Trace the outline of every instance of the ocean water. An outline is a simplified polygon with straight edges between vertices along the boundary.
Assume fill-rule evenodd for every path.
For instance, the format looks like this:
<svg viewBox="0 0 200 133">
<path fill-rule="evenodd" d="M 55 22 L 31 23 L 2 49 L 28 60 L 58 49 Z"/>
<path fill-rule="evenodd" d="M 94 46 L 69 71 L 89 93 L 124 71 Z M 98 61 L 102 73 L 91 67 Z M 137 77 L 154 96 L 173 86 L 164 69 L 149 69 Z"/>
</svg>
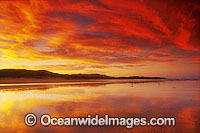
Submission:
<svg viewBox="0 0 200 133">
<path fill-rule="evenodd" d="M 99 82 L 83 82 L 43 84 L 41 83 L 33 83 L 17 85 L 18 84 L 9 84 L 0 85 L 0 132 L 78 132 L 145 132 L 162 132 L 167 133 L 171 132 L 200 133 L 200 81 L 198 80 L 170 81 L 152 82 L 130 83 L 130 79 L 128 82 L 120 81 L 108 82 L 103 81 Z M 57 126 L 49 126 L 45 127 L 40 125 L 39 121 L 35 126 L 31 127 L 26 126 L 24 122 L 24 118 L 27 113 L 34 113 L 38 118 L 43 114 L 48 114 L 54 117 L 85 117 L 89 114 L 93 115 L 97 114 L 101 116 L 108 114 L 112 117 L 145 117 L 149 118 L 154 117 L 175 117 L 176 121 L 176 126 L 135 126 L 131 129 L 128 129 L 124 126 L 110 126 L 80 127 L 72 126 L 74 127 L 64 126 L 61 127 Z"/>
</svg>

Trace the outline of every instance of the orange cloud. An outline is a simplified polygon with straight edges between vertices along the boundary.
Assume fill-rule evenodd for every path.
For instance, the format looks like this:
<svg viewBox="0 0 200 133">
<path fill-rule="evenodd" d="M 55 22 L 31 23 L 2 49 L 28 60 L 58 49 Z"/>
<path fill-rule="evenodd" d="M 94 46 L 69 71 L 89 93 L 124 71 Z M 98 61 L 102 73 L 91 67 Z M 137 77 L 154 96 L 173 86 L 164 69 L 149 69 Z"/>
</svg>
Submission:
<svg viewBox="0 0 200 133">
<path fill-rule="evenodd" d="M 0 58 L 4 63 L 8 63 L 13 60 L 27 60 L 31 61 L 56 60 L 60 60 L 73 61 L 79 63 L 107 66 L 120 64 L 127 65 L 134 65 L 141 64 L 146 66 L 153 63 L 166 64 L 174 64 L 182 62 L 189 63 L 193 62 L 194 58 L 198 58 L 200 53 L 199 28 L 199 21 L 198 17 L 200 7 L 198 1 L 171 2 L 149 1 L 138 1 L 106 0 L 59 0 L 55 2 L 54 0 L 40 1 L 30 0 L 28 1 L 1 1 L 0 4 Z"/>
</svg>

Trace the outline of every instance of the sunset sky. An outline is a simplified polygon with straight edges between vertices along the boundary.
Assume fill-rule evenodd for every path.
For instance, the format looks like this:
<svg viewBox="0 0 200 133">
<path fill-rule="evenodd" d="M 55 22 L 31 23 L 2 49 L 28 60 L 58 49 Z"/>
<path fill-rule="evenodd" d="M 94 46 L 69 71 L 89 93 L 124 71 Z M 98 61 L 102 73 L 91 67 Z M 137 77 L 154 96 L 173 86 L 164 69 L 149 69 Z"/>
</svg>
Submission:
<svg viewBox="0 0 200 133">
<path fill-rule="evenodd" d="M 80 73 L 94 73 L 105 74 L 111 76 L 127 76 L 136 75 L 153 76 L 176 77 L 195 77 L 200 76 L 200 2 L 197 0 L 113 0 L 39 0 L 15 1 L 8 0 L 6 1 L 0 1 L 0 69 L 8 68 L 37 70 L 42 69 L 54 72 L 69 74 Z"/>
</svg>

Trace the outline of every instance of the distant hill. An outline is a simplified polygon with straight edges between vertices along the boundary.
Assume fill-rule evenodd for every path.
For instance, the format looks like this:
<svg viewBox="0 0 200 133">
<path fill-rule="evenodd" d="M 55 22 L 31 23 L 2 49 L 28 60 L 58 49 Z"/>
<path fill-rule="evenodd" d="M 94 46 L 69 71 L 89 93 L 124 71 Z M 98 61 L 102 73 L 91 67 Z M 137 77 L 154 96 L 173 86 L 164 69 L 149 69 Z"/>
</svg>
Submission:
<svg viewBox="0 0 200 133">
<path fill-rule="evenodd" d="M 35 70 L 17 69 L 1 69 L 0 72 L 0 78 L 55 78 L 72 79 L 166 79 L 162 77 L 149 77 L 139 76 L 121 77 L 113 77 L 105 75 L 97 74 L 61 74 L 55 73 L 45 70 Z"/>
</svg>

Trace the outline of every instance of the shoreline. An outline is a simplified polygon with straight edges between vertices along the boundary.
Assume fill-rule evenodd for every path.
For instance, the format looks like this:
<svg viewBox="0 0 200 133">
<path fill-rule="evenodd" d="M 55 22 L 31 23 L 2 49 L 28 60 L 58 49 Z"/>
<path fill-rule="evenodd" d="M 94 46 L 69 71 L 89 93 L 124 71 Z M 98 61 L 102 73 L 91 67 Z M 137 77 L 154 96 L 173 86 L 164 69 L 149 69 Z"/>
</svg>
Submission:
<svg viewBox="0 0 200 133">
<path fill-rule="evenodd" d="M 200 81 L 200 79 L 86 79 L 73 80 L 59 79 L 35 79 L 31 78 L 27 79 L 23 78 L 18 78 L 16 79 L 11 78 L 7 79 L 0 79 L 0 90 L 2 90 L 16 88 L 16 87 L 20 90 L 25 90 L 38 89 L 39 86 L 39 89 L 44 88 L 46 88 L 54 86 L 80 86 L 84 85 L 93 86 L 99 86 L 108 84 L 112 84 L 127 83 L 131 84 L 131 87 L 133 84 L 146 83 L 158 83 L 168 81 L 178 81 L 191 80 L 195 80 Z M 17 89 L 13 89 L 15 90 Z"/>
<path fill-rule="evenodd" d="M 0 84 L 13 84 L 28 83 L 52 83 L 67 82 L 85 82 L 94 80 L 96 79 L 73 79 L 75 80 L 71 79 L 55 78 L 40 78 L 42 79 L 36 78 L 0 78 Z"/>
<path fill-rule="evenodd" d="M 114 81 L 120 82 L 118 81 L 125 82 L 130 82 L 134 83 L 141 82 L 151 82 L 155 81 L 153 82 L 164 81 L 171 81 L 188 80 L 200 80 L 200 79 L 71 79 L 55 78 L 39 78 L 41 79 L 37 78 L 0 78 L 0 85 L 3 84 L 15 84 L 32 83 L 62 83 L 67 82 L 65 83 L 70 82 L 116 82 Z"/>
<path fill-rule="evenodd" d="M 46 78 L 42 79 L 32 78 L 3 78 L 1 79 L 0 77 L 0 85 L 5 84 L 21 84 L 38 83 L 62 83 L 79 82 L 84 82 L 82 83 L 87 82 L 106 83 L 123 82 L 131 83 L 144 82 L 156 82 L 165 81 L 168 79 L 69 79 L 53 78 Z"/>
</svg>

